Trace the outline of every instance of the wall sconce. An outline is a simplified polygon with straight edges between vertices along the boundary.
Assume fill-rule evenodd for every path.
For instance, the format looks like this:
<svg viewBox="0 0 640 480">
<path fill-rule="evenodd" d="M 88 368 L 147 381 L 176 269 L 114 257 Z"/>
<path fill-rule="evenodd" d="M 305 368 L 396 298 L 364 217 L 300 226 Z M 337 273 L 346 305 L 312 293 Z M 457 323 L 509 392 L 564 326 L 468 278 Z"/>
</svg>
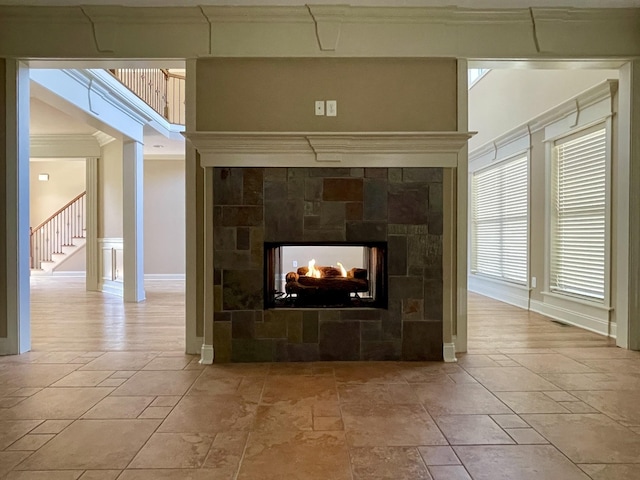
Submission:
<svg viewBox="0 0 640 480">
<path fill-rule="evenodd" d="M 42 174 L 38 174 L 38 180 L 41 181 L 49 181 L 49 174 L 44 173 Z"/>
</svg>

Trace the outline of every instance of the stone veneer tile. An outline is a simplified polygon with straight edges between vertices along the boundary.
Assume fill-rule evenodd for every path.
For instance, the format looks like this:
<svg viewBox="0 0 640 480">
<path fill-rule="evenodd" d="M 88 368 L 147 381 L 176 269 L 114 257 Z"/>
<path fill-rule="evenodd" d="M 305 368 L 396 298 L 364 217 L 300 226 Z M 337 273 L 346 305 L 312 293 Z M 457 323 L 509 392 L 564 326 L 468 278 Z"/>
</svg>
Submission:
<svg viewBox="0 0 640 480">
<path fill-rule="evenodd" d="M 345 216 L 347 221 L 359 221 L 363 219 L 363 203 L 359 202 L 349 202 L 345 204 Z"/>
<path fill-rule="evenodd" d="M 398 235 L 389 235 L 388 240 L 388 275 L 407 275 L 407 237 Z"/>
<path fill-rule="evenodd" d="M 323 194 L 322 199 L 325 201 L 362 201 L 363 197 L 363 183 L 362 179 L 356 178 L 325 178 L 323 184 Z"/>
<path fill-rule="evenodd" d="M 412 321 L 405 321 L 403 324 L 402 359 L 407 361 L 416 360 L 442 360 L 442 322 Z"/>
<path fill-rule="evenodd" d="M 399 189 L 398 191 L 389 193 L 388 198 L 388 218 L 390 223 L 403 224 L 426 224 L 428 221 L 428 190 L 420 189 Z"/>
<path fill-rule="evenodd" d="M 387 181 L 383 179 L 367 179 L 364 183 L 364 220 L 375 221 L 386 221 L 388 212 L 387 189 Z"/>
<path fill-rule="evenodd" d="M 302 328 L 303 343 L 318 343 L 318 312 L 312 311 L 303 312 Z"/>
<path fill-rule="evenodd" d="M 356 321 L 343 322 L 330 321 L 326 322 L 320 322 L 319 335 L 319 351 L 321 360 L 356 360 L 360 359 L 360 322 Z"/>
<path fill-rule="evenodd" d="M 239 168 L 216 168 L 214 174 L 214 203 L 217 205 L 242 205 L 243 181 L 243 169 Z"/>
<path fill-rule="evenodd" d="M 263 201 L 263 182 L 264 174 L 263 176 L 264 169 L 260 168 L 245 168 L 243 171 L 242 198 L 242 203 L 245 205 L 262 205 Z"/>
<path fill-rule="evenodd" d="M 263 274 L 262 270 L 224 270 L 223 275 L 223 310 L 256 310 L 263 308 Z"/>
<path fill-rule="evenodd" d="M 383 222 L 368 222 L 366 221 L 360 222 L 354 221 L 356 222 L 346 222 L 346 241 L 353 242 L 361 242 L 386 241 L 387 237 L 387 224 Z"/>
</svg>

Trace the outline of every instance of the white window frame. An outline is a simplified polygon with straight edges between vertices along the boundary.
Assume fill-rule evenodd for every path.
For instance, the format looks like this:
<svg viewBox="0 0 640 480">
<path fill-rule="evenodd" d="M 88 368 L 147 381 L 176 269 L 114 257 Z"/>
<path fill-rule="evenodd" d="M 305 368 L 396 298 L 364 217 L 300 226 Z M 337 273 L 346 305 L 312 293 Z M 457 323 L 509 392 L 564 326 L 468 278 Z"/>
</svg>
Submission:
<svg viewBox="0 0 640 480">
<path fill-rule="evenodd" d="M 529 151 L 528 150 L 497 160 L 470 173 L 470 189 L 471 193 L 470 198 L 470 253 L 469 257 L 470 261 L 470 273 L 497 282 L 502 282 L 519 286 L 528 286 L 529 273 L 530 267 L 530 196 L 530 160 Z M 507 164 L 520 160 L 524 160 L 527 177 L 526 184 L 526 202 L 525 225 L 526 223 L 525 272 L 523 280 L 512 279 L 507 277 L 488 274 L 475 269 L 477 251 L 476 248 L 476 226 L 474 216 L 474 208 L 475 199 L 474 190 L 475 186 L 474 183 L 476 175 L 489 170 L 501 167 Z"/>
</svg>

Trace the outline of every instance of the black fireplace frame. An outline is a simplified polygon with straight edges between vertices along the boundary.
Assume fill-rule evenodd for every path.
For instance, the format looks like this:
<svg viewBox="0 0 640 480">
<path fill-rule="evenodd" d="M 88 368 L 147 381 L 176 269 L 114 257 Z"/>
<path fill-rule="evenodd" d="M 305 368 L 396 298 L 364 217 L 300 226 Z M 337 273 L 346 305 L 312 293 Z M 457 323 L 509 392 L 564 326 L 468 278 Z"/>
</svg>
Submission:
<svg viewBox="0 0 640 480">
<path fill-rule="evenodd" d="M 279 308 L 296 309 L 357 308 L 369 308 L 388 309 L 388 242 L 307 242 L 264 242 L 264 310 Z M 326 305 L 322 304 L 302 304 L 294 297 L 288 296 L 283 292 L 279 292 L 276 286 L 276 277 L 288 273 L 283 270 L 280 255 L 280 248 L 289 246 L 314 247 L 349 246 L 362 247 L 368 249 L 368 277 L 372 298 L 351 297 L 348 303 Z"/>
</svg>

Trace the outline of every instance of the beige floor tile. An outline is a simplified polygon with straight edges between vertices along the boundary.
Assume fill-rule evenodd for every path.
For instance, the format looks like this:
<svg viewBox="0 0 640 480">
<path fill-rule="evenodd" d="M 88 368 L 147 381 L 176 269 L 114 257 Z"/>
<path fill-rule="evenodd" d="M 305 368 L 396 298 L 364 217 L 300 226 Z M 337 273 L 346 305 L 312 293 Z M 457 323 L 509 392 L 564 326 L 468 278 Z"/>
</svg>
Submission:
<svg viewBox="0 0 640 480">
<path fill-rule="evenodd" d="M 208 433 L 212 434 L 234 430 L 248 430 L 253 424 L 257 408 L 257 403 L 246 402 L 243 398 L 233 395 L 210 395 L 206 396 L 185 396 L 175 407 L 159 428 L 158 432 L 175 433 Z"/>
<path fill-rule="evenodd" d="M 6 478 L 6 480 L 76 480 L 83 474 L 83 470 L 66 470 L 64 471 L 12 471 Z"/>
<path fill-rule="evenodd" d="M 546 396 L 557 402 L 577 401 L 578 398 L 565 391 L 551 391 L 549 392 L 543 392 Z"/>
<path fill-rule="evenodd" d="M 0 450 L 4 449 L 37 427 L 42 422 L 34 420 L 0 420 Z"/>
<path fill-rule="evenodd" d="M 572 413 L 601 413 L 596 409 L 595 409 L 589 405 L 581 401 L 571 401 L 569 402 L 557 402 L 562 406 Z"/>
<path fill-rule="evenodd" d="M 196 380 L 188 391 L 187 395 L 229 394 L 241 395 L 245 400 L 250 401 L 259 402 L 265 380 L 265 376 L 259 377 L 241 376 L 236 378 L 228 377 L 216 377 L 209 374 L 209 370 L 205 370 Z"/>
<path fill-rule="evenodd" d="M 269 376 L 265 382 L 261 400 L 261 404 L 271 404 L 282 403 L 287 404 L 300 403 L 333 402 L 338 403 L 338 399 L 336 382 L 333 378 L 327 377 L 295 376 Z"/>
<path fill-rule="evenodd" d="M 154 433 L 127 468 L 174 468 L 178 469 L 189 468 L 200 468 L 203 464 L 214 438 L 212 435 L 205 434 L 183 433 Z"/>
<path fill-rule="evenodd" d="M 432 445 L 445 445 L 448 444 L 431 417 L 418 405 L 397 405 L 392 408 L 386 405 L 360 405 L 348 404 L 342 406 L 342 416 L 349 443 L 352 447 L 365 446 L 409 446 Z"/>
<path fill-rule="evenodd" d="M 640 465 L 636 464 L 582 464 L 577 465 L 584 470 L 593 480 L 640 480 Z"/>
<path fill-rule="evenodd" d="M 219 476 L 215 470 L 197 469 L 184 469 L 180 470 L 176 469 L 133 469 L 129 470 L 124 470 L 117 480 L 234 480 L 233 477 Z"/>
<path fill-rule="evenodd" d="M 313 421 L 313 431 L 344 431 L 344 425 L 341 417 L 328 417 L 314 416 Z"/>
<path fill-rule="evenodd" d="M 468 414 L 508 414 L 512 413 L 510 409 L 495 396 L 484 387 L 478 384 L 452 384 L 450 385 L 440 385 L 436 388 L 426 385 L 415 385 L 413 386 L 417 396 L 431 415 Z"/>
<path fill-rule="evenodd" d="M 478 368 L 467 368 L 467 371 L 477 380 L 492 392 L 505 391 L 547 391 L 558 390 L 558 388 L 547 380 L 523 367 L 480 367 Z"/>
<path fill-rule="evenodd" d="M 108 352 L 80 368 L 80 370 L 106 370 L 110 371 L 123 370 L 139 370 L 143 368 L 158 355 L 156 353 L 144 352 Z"/>
<path fill-rule="evenodd" d="M 536 415 L 523 415 L 523 419 L 547 439 L 575 463 L 634 463 L 639 461 L 640 443 L 640 436 L 617 423 L 604 415 L 598 414 L 540 414 Z"/>
<path fill-rule="evenodd" d="M 159 422 L 155 420 L 81 420 L 75 422 L 49 442 L 20 465 L 20 470 L 100 469 L 124 469 L 155 430 Z"/>
<path fill-rule="evenodd" d="M 353 480 L 395 480 L 400 479 L 423 480 L 432 480 L 417 449 L 412 447 L 360 447 L 350 449 L 351 462 L 353 474 Z"/>
<path fill-rule="evenodd" d="M 0 478 L 2 478 L 17 465 L 21 462 L 31 454 L 31 452 L 17 451 L 0 451 Z"/>
<path fill-rule="evenodd" d="M 113 395 L 123 395 L 127 396 L 136 395 L 147 396 L 170 395 L 182 395 L 186 393 L 189 388 L 200 374 L 200 372 L 194 371 L 139 371 L 113 392 Z"/>
<path fill-rule="evenodd" d="M 294 430 L 304 430 L 309 431 L 313 430 L 313 409 L 311 405 L 299 404 L 289 405 L 277 404 L 275 405 L 259 405 L 257 411 L 253 430 L 257 431 Z"/>
<path fill-rule="evenodd" d="M 451 446 L 427 446 L 425 447 L 419 447 L 418 449 L 426 465 L 431 466 L 459 465 L 460 461 L 453 450 Z"/>
<path fill-rule="evenodd" d="M 280 431 L 264 433 L 250 433 L 245 453 L 238 476 L 238 480 L 281 480 L 287 478 L 294 478 L 308 480 L 352 480 L 349 455 L 343 432 L 302 432 Z M 274 457 L 280 459 L 277 463 L 273 461 Z"/>
<path fill-rule="evenodd" d="M 18 389 L 11 395 L 14 396 L 29 397 L 41 391 L 44 387 L 22 387 Z"/>
<path fill-rule="evenodd" d="M 227 377 L 237 378 L 242 377 L 264 377 L 268 375 L 271 365 L 267 363 L 236 363 L 234 364 L 215 364 L 206 366 L 203 372 L 203 374 L 218 378 Z"/>
<path fill-rule="evenodd" d="M 75 371 L 64 377 L 60 380 L 51 385 L 54 387 L 83 387 L 96 386 L 112 374 L 114 372 L 108 371 Z"/>
<path fill-rule="evenodd" d="M 150 406 L 157 407 L 172 407 L 176 405 L 182 397 L 180 396 L 157 396 Z"/>
<path fill-rule="evenodd" d="M 510 358 L 535 373 L 586 373 L 595 371 L 593 368 L 560 354 L 511 354 Z"/>
<path fill-rule="evenodd" d="M 552 446 L 548 445 L 525 445 L 499 446 L 467 446 L 453 447 L 458 456 L 474 480 L 590 480 L 585 474 Z"/>
<path fill-rule="evenodd" d="M 462 466 L 433 466 L 428 468 L 432 476 L 433 480 L 472 480 L 465 468 Z"/>
<path fill-rule="evenodd" d="M 182 370 L 190 363 L 192 359 L 191 357 L 168 356 L 166 357 L 156 357 L 143 368 L 143 370 L 159 370 L 163 371 L 172 370 Z"/>
<path fill-rule="evenodd" d="M 553 348 L 556 352 L 577 360 L 598 359 L 631 359 L 640 360 L 640 353 L 612 346 L 613 347 L 601 347 L 579 348 L 572 347 L 558 348 Z"/>
<path fill-rule="evenodd" d="M 16 450 L 33 451 L 37 450 L 56 435 L 50 434 L 27 434 L 9 446 L 6 450 Z"/>
<path fill-rule="evenodd" d="M 134 375 L 137 371 L 135 370 L 121 370 L 119 371 L 115 371 L 110 377 L 110 378 L 119 379 L 127 379 Z"/>
<path fill-rule="evenodd" d="M 501 428 L 487 415 L 452 415 L 448 416 L 438 416 L 434 417 L 437 424 L 451 445 L 472 445 L 495 444 L 510 444 L 514 443 L 510 436 Z"/>
<path fill-rule="evenodd" d="M 530 413 L 568 413 L 569 411 L 560 404 L 550 398 L 545 394 L 541 392 L 496 392 L 495 395 L 517 414 Z"/>
<path fill-rule="evenodd" d="M 572 394 L 613 419 L 625 425 L 640 426 L 640 392 L 636 391 L 577 391 Z"/>
<path fill-rule="evenodd" d="M 8 408 L 12 407 L 16 405 L 25 399 L 25 397 L 15 397 L 8 396 L 4 397 L 0 397 L 0 408 Z"/>
<path fill-rule="evenodd" d="M 132 419 L 137 418 L 140 413 L 153 401 L 154 397 L 148 396 L 136 396 L 118 397 L 110 396 L 105 398 L 83 415 L 83 419 Z"/>
<path fill-rule="evenodd" d="M 86 470 L 79 480 L 116 480 L 120 474 L 122 470 Z"/>
<path fill-rule="evenodd" d="M 57 434 L 59 433 L 70 424 L 72 423 L 72 420 L 46 420 L 33 430 L 31 433 L 36 434 Z"/>
<path fill-rule="evenodd" d="M 18 390 L 18 387 L 10 387 L 2 385 L 1 387 L 0 385 L 0 398 L 11 395 L 11 394 L 17 390 Z"/>
<path fill-rule="evenodd" d="M 544 377 L 562 389 L 570 391 L 577 390 L 590 390 L 594 391 L 601 390 L 640 390 L 640 376 L 635 375 L 622 372 L 610 372 L 606 373 L 565 374 L 543 374 Z"/>
<path fill-rule="evenodd" d="M 103 387 L 118 387 L 123 384 L 126 380 L 127 379 L 115 378 L 107 378 L 99 384 L 98 385 L 98 386 Z"/>
<path fill-rule="evenodd" d="M 19 419 L 75 419 L 81 416 L 102 399 L 112 392 L 111 388 L 89 387 L 57 387 L 53 388 L 47 388 L 28 398 L 11 409 L 6 410 L 6 414 L 12 418 Z"/>
<path fill-rule="evenodd" d="M 458 360 L 458 364 L 464 368 L 473 367 L 497 367 L 498 365 L 496 361 L 492 360 L 488 355 L 460 354 Z"/>
<path fill-rule="evenodd" d="M 248 437 L 248 432 L 234 432 L 217 433 L 205 460 L 203 467 L 213 474 L 210 478 L 231 479 L 235 479 L 244 452 Z"/>
<path fill-rule="evenodd" d="M 478 383 L 476 379 L 475 379 L 470 375 L 466 372 L 460 372 L 462 373 L 448 374 L 448 375 L 454 382 L 458 384 L 469 383 L 474 383 L 472 384 Z"/>
<path fill-rule="evenodd" d="M 0 384 L 9 387 L 25 387 L 29 388 L 38 387 L 46 387 L 59 380 L 76 369 L 77 365 L 62 364 L 58 365 L 46 364 L 22 364 L 13 366 L 10 369 L 0 370 Z M 19 396 L 15 392 L 13 396 Z"/>
<path fill-rule="evenodd" d="M 84 352 L 52 352 L 41 356 L 35 359 L 33 363 L 61 364 L 71 363 L 75 359 L 81 356 Z"/>
<path fill-rule="evenodd" d="M 508 428 L 529 428 L 528 424 L 521 419 L 518 415 L 508 414 L 503 415 L 490 415 L 493 420 L 501 427 L 505 429 Z"/>
<path fill-rule="evenodd" d="M 634 359 L 631 358 L 627 359 L 602 359 L 584 360 L 581 362 L 595 370 L 593 371 L 608 372 L 625 372 L 640 373 L 640 359 L 636 358 Z"/>
<path fill-rule="evenodd" d="M 504 430 L 514 439 L 517 444 L 548 444 L 549 442 L 543 437 L 531 428 L 513 428 Z"/>
<path fill-rule="evenodd" d="M 377 404 L 412 404 L 420 402 L 412 385 L 402 384 L 364 384 L 349 383 L 345 384 L 338 384 L 338 391 L 340 403 Z"/>
<path fill-rule="evenodd" d="M 403 373 L 403 368 L 398 364 L 394 362 L 368 362 L 364 365 L 361 363 L 340 362 L 335 364 L 335 377 L 338 382 L 347 383 L 406 383 Z"/>
<path fill-rule="evenodd" d="M 147 407 L 139 416 L 138 418 L 157 419 L 162 419 L 166 418 L 171 411 L 173 407 Z"/>
</svg>

